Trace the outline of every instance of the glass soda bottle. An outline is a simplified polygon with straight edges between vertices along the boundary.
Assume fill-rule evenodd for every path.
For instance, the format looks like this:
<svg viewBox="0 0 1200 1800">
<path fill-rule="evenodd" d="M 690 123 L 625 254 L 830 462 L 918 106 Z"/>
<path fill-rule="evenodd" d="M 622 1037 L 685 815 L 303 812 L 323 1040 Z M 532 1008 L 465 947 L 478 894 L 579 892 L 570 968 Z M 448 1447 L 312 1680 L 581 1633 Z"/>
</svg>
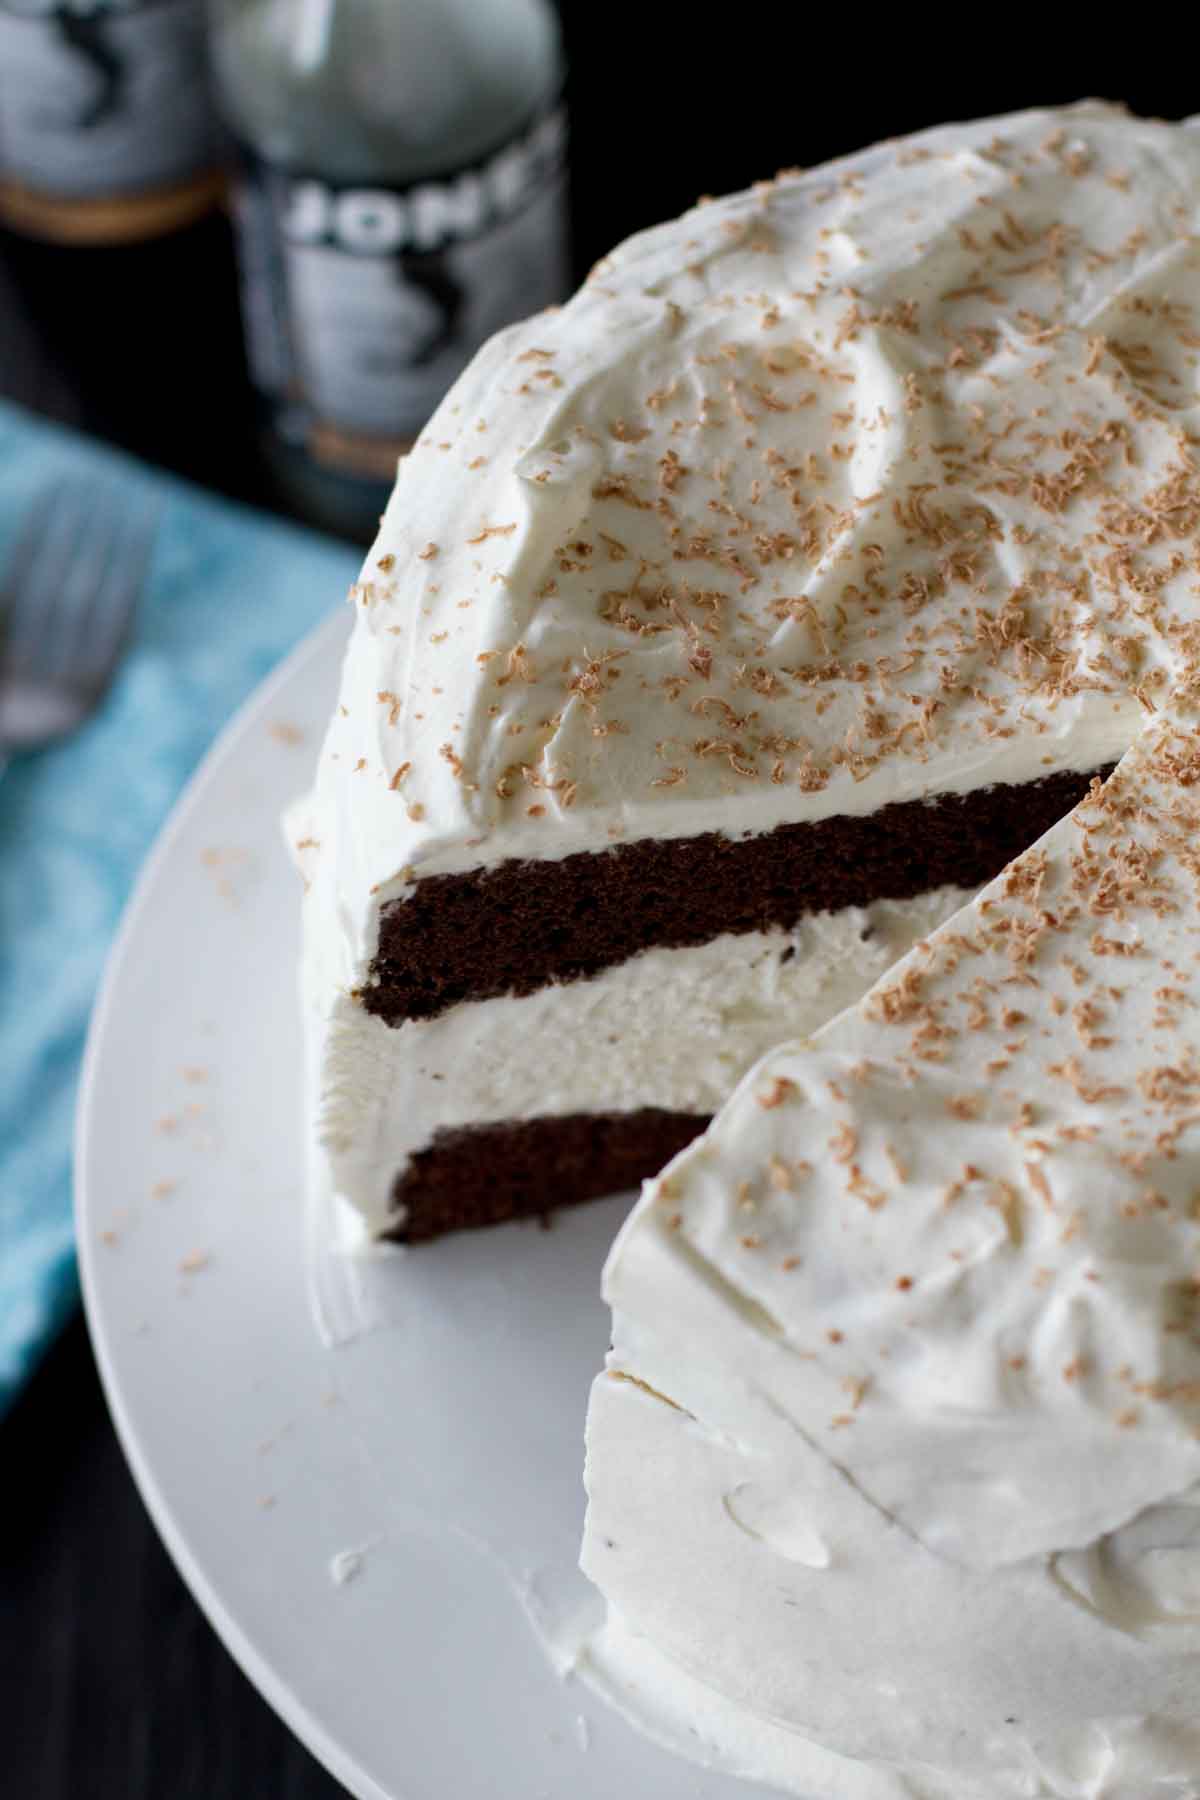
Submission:
<svg viewBox="0 0 1200 1800">
<path fill-rule="evenodd" d="M 27 236 L 63 244 L 97 246 L 146 241 L 183 228 L 218 204 L 224 185 L 223 157 L 210 97 L 203 36 L 203 0 L 0 0 L 0 222 Z"/>
<path fill-rule="evenodd" d="M 316 522 L 361 538 L 372 535 L 401 456 L 477 346 L 502 325 L 563 298 L 569 284 L 562 56 L 557 19 L 547 0 L 208 0 L 218 100 L 240 152 L 235 207 L 247 349 L 272 465 L 293 505 Z"/>
</svg>

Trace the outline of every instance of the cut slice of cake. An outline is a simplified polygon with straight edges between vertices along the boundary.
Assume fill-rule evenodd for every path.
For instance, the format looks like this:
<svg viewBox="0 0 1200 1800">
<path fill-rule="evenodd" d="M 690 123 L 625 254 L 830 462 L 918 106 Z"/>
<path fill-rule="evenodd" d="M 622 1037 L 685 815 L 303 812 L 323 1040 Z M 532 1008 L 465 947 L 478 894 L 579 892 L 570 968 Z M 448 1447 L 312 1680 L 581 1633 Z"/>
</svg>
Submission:
<svg viewBox="0 0 1200 1800">
<path fill-rule="evenodd" d="M 596 1679 L 649 1729 L 696 1754 L 798 1793 L 887 1800 L 1141 1799 L 1200 1793 L 1200 1048 L 1200 609 L 1192 568 L 1156 618 L 1173 687 L 1111 779 L 816 1038 L 776 1049 L 745 1078 L 712 1127 L 649 1186 L 612 1250 L 605 1276 L 614 1344 L 589 1409 L 585 1568 L 609 1600 L 609 1622 L 590 1652 Z M 1174 555 L 1168 540 L 1145 544 L 1140 569 L 1168 570 Z M 1125 479 L 1126 504 L 1142 507 L 1149 470 Z M 1200 521 L 1200 470 L 1191 473 L 1189 509 Z"/>
<path fill-rule="evenodd" d="M 816 1029 L 1076 802 L 1134 738 L 1163 670 L 1145 621 L 1159 590 L 1138 575 L 1145 533 L 1187 557 L 1177 500 L 1196 355 L 1181 297 L 1195 280 L 1193 137 L 1090 106 L 941 130 L 709 205 L 621 247 L 568 305 L 495 338 L 461 379 L 407 459 L 353 599 L 357 615 L 335 712 L 297 849 L 305 877 L 305 983 L 319 1183 L 349 1199 L 372 1232 L 417 1239 L 629 1185 L 699 1130 L 744 1068 L 785 1034 Z M 1135 464 L 1143 501 L 1131 516 L 1122 497 Z"/>
</svg>

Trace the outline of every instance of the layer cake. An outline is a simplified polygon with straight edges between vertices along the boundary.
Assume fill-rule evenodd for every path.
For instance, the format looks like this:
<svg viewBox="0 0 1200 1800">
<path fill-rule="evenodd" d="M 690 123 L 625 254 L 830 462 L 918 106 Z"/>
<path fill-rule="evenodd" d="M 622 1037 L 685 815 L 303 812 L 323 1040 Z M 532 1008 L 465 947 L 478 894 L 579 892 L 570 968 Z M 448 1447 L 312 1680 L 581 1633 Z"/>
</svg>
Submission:
<svg viewBox="0 0 1200 1800">
<path fill-rule="evenodd" d="M 1077 801 L 1130 745 L 1162 676 L 1122 560 L 1139 554 L 1143 519 L 1124 520 L 1114 493 L 1134 459 L 1158 497 L 1155 529 L 1185 556 L 1175 504 L 1196 357 L 1177 295 L 1194 274 L 1192 137 L 1090 107 L 944 130 L 710 204 L 622 246 L 566 306 L 511 329 L 484 347 L 407 458 L 353 598 L 355 623 L 315 789 L 291 834 L 305 875 L 305 984 L 318 1184 L 347 1198 L 369 1231 L 416 1239 L 587 1198 L 648 1174 L 706 1123 L 740 1073 L 785 1034 L 815 1031 Z M 1112 549 L 1092 557 L 1084 540 L 1108 533 Z"/>
</svg>

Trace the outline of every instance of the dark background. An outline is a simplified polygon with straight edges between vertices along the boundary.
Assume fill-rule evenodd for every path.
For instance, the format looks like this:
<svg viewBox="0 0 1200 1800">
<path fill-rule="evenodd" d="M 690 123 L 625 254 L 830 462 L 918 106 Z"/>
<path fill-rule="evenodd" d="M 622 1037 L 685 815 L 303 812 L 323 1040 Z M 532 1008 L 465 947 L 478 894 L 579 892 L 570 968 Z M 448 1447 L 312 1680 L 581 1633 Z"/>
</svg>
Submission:
<svg viewBox="0 0 1200 1800">
<path fill-rule="evenodd" d="M 968 14 L 917 14 L 883 26 L 864 8 L 816 31 L 805 8 L 562 2 L 571 69 L 574 224 L 578 273 L 626 233 L 679 211 L 701 193 L 728 191 L 790 164 L 806 165 L 935 122 L 1090 96 L 1126 99 L 1136 110 L 1175 118 L 1200 109 L 1192 34 L 1161 14 L 1154 30 L 1114 32 L 1100 12 L 1056 38 L 1055 13 L 990 16 L 977 33 Z M 290 1737 L 231 1664 L 177 1578 L 143 1514 L 109 1426 L 81 1324 L 62 1340 L 0 1428 L 0 1793 L 16 1800 L 334 1800 L 343 1792 Z M 272 495 L 257 460 L 242 364 L 230 241 L 225 221 L 217 217 L 173 242 L 118 252 L 54 251 L 0 235 L 0 392 L 237 496 L 268 505 Z"/>
</svg>

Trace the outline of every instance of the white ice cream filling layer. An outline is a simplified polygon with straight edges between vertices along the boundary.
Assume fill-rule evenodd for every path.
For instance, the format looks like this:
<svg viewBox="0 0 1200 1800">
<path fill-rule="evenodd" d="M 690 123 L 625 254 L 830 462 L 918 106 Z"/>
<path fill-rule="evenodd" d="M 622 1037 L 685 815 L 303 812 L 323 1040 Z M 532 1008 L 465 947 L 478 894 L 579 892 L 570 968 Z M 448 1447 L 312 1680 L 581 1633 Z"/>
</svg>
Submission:
<svg viewBox="0 0 1200 1800">
<path fill-rule="evenodd" d="M 704 1117 L 713 1114 L 741 1075 L 782 1037 L 808 1034 L 858 998 L 893 962 L 964 903 L 966 893 L 945 887 L 909 901 L 888 901 L 807 916 L 794 929 L 720 936 L 699 948 L 650 949 L 589 979 L 547 986 L 530 994 L 463 1003 L 432 1019 L 390 1026 L 343 993 L 324 1014 L 313 1004 L 323 1078 L 318 1136 L 335 1188 L 377 1232 L 394 1222 L 391 1188 L 412 1157 L 445 1129 L 577 1114 L 660 1108 Z"/>
</svg>

